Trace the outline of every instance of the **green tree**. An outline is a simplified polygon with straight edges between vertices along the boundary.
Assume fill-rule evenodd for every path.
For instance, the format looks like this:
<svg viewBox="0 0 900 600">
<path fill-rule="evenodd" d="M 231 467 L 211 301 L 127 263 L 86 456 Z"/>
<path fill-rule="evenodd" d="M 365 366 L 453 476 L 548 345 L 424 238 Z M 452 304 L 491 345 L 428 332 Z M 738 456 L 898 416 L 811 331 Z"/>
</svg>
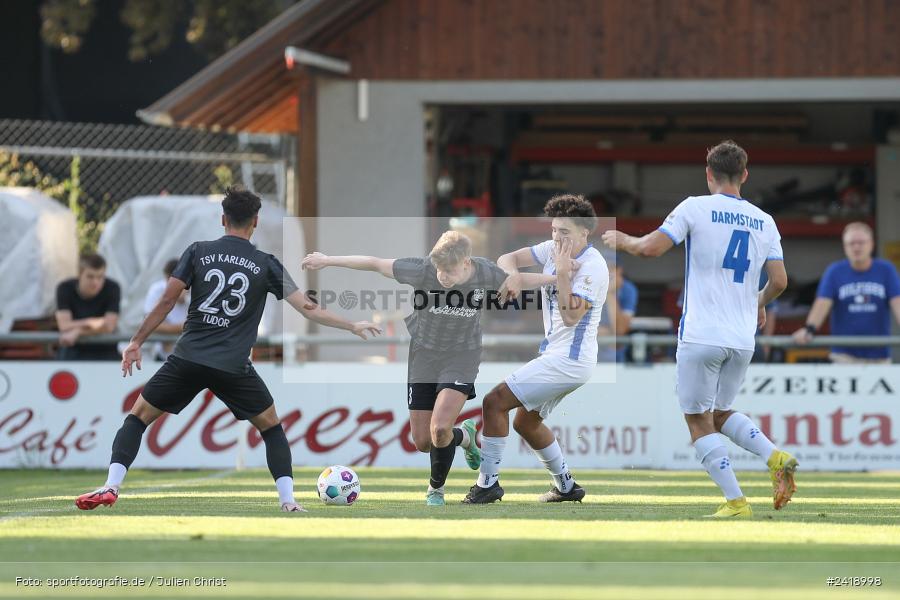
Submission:
<svg viewBox="0 0 900 600">
<path fill-rule="evenodd" d="M 120 12 L 121 21 L 132 30 L 128 54 L 131 60 L 140 61 L 169 47 L 176 36 L 182 36 L 212 59 L 232 48 L 298 0 L 126 0 Z M 41 5 L 42 37 L 46 44 L 71 53 L 78 52 L 99 8 L 97 0 L 44 0 Z"/>
<path fill-rule="evenodd" d="M 31 161 L 22 162 L 17 154 L 0 150 L 0 187 L 29 187 L 34 188 L 68 206 L 76 218 L 76 230 L 80 253 L 95 252 L 106 220 L 112 215 L 113 210 L 108 197 L 104 197 L 103 202 L 98 203 L 88 196 L 81 187 L 80 178 L 80 157 L 74 156 L 70 164 L 69 178 L 61 180 L 42 172 L 40 168 Z M 92 214 L 88 215 L 87 207 L 93 207 Z"/>
<path fill-rule="evenodd" d="M 234 185 L 234 175 L 230 167 L 222 163 L 213 170 L 213 174 L 217 181 L 210 186 L 210 193 L 215 195 L 218 194 L 224 194 L 228 188 Z"/>
</svg>

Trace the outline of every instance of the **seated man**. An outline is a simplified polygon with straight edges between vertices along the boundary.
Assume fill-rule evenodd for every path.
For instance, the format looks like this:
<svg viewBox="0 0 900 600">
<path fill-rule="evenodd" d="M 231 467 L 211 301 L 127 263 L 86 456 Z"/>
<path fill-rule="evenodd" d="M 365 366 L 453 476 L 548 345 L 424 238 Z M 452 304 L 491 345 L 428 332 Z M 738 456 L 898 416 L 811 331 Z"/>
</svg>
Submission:
<svg viewBox="0 0 900 600">
<path fill-rule="evenodd" d="M 180 296 L 172 310 L 165 318 L 163 322 L 154 331 L 161 334 L 181 334 L 186 320 L 190 301 L 189 294 L 186 289 Z M 149 314 L 163 296 L 167 283 L 178 263 L 178 259 L 171 259 L 163 267 L 164 278 L 158 280 L 151 285 L 144 300 L 144 315 Z M 172 343 L 163 344 L 158 342 L 153 345 L 151 356 L 157 361 L 165 361 L 173 347 Z"/>
<path fill-rule="evenodd" d="M 80 257 L 78 277 L 61 282 L 57 287 L 56 293 L 57 301 L 56 321 L 60 334 L 60 348 L 58 354 L 59 360 L 119 360 L 116 343 L 77 343 L 80 338 L 112 333 L 117 329 L 120 300 L 120 287 L 114 280 L 106 278 L 106 263 L 102 256 L 95 254 L 88 254 Z"/>
</svg>

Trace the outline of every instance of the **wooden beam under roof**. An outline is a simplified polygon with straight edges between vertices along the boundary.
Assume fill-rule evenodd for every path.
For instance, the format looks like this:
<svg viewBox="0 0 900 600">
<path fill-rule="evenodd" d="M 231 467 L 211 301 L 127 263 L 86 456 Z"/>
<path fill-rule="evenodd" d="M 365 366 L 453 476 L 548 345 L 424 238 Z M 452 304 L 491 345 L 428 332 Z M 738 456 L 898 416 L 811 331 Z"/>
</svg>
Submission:
<svg viewBox="0 0 900 600">
<path fill-rule="evenodd" d="M 268 99 L 263 90 L 272 91 L 265 84 L 280 76 L 285 67 L 283 50 L 288 46 L 304 47 L 310 40 L 322 40 L 326 35 L 337 35 L 346 25 L 357 21 L 384 0 L 303 0 L 288 9 L 241 43 L 149 107 L 138 111 L 138 116 L 145 122 L 155 124 L 197 126 L 211 128 L 234 129 L 238 118 L 257 104 Z M 296 82 L 285 77 L 285 86 L 296 89 Z"/>
</svg>

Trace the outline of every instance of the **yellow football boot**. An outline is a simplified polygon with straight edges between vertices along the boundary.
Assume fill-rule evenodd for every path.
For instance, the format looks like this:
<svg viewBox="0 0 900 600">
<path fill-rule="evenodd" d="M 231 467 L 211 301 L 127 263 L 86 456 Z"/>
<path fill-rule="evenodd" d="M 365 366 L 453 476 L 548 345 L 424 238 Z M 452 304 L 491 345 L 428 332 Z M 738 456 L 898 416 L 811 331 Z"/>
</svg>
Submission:
<svg viewBox="0 0 900 600">
<path fill-rule="evenodd" d="M 798 462 L 796 458 L 787 452 L 779 450 L 775 450 L 769 458 L 767 463 L 773 488 L 774 509 L 779 510 L 785 506 L 790 502 L 793 495 L 797 489 L 794 479 L 794 474 L 798 466 Z"/>
<path fill-rule="evenodd" d="M 740 497 L 723 503 L 713 515 L 706 515 L 711 518 L 753 518 L 753 513 L 751 508 L 745 497 Z"/>
</svg>

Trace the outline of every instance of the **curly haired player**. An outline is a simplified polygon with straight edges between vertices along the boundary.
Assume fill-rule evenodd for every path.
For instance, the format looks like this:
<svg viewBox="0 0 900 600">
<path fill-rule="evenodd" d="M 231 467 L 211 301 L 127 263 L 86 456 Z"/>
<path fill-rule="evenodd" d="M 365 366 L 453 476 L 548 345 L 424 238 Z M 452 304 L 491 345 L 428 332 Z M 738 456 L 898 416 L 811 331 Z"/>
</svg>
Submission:
<svg viewBox="0 0 900 600">
<path fill-rule="evenodd" d="M 603 303 L 607 295 L 609 276 L 606 260 L 587 240 L 597 225 L 597 219 L 592 205 L 581 196 L 567 194 L 554 197 L 545 205 L 545 214 L 552 219 L 552 239 L 502 256 L 497 262 L 514 280 L 507 285 L 511 294 L 518 294 L 519 268 L 542 264 L 544 274 L 557 280 L 542 288 L 542 304 L 545 338 L 539 348 L 540 355 L 514 372 L 486 396 L 483 403 L 482 461 L 479 477 L 463 502 L 470 504 L 490 503 L 501 499 L 504 493 L 499 481 L 499 471 L 509 431 L 509 412 L 515 410 L 514 429 L 529 445 L 551 474 L 555 485 L 538 499 L 543 502 L 582 501 L 586 491 L 577 484 L 568 468 L 560 446 L 553 433 L 543 422 L 563 398 L 586 383 L 595 369 L 598 350 L 596 338 Z"/>
</svg>

